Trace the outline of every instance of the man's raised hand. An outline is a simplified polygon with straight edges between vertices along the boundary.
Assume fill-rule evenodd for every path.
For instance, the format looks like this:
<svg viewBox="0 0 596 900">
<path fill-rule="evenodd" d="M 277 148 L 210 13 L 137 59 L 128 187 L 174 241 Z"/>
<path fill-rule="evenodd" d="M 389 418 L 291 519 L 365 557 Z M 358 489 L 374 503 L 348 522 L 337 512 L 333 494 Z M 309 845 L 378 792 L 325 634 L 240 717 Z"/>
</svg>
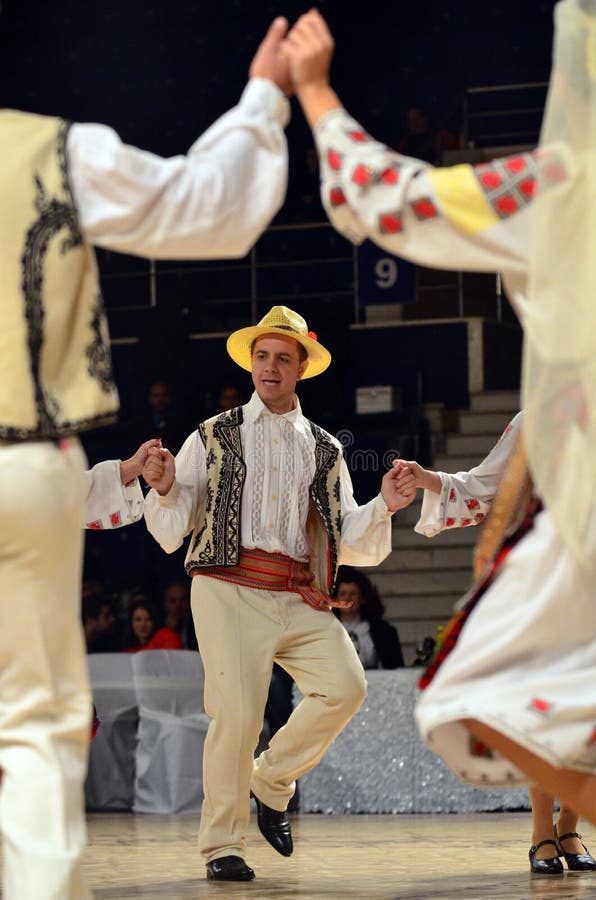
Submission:
<svg viewBox="0 0 596 900">
<path fill-rule="evenodd" d="M 291 83 L 289 71 L 289 64 L 286 54 L 282 52 L 282 45 L 288 30 L 288 21 L 283 17 L 277 17 L 271 24 L 252 61 L 249 71 L 250 78 L 265 78 L 271 80 L 288 96 L 291 92 Z"/>
</svg>

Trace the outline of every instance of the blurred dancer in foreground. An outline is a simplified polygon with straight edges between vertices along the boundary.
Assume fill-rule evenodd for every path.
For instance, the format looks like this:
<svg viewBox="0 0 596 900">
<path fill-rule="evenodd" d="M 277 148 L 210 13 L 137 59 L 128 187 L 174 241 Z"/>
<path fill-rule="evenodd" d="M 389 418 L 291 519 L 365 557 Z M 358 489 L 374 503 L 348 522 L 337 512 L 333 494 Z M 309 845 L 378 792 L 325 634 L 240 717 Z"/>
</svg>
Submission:
<svg viewBox="0 0 596 900">
<path fill-rule="evenodd" d="M 469 471 L 452 474 L 425 469 L 413 460 L 403 462 L 415 474 L 416 486 L 424 490 L 421 514 L 414 530 L 430 538 L 449 529 L 474 526 L 483 522 L 488 515 L 521 433 L 524 415 L 522 411 L 512 419 L 495 445 L 483 461 Z M 532 814 L 532 838 L 529 853 L 530 869 L 534 874 L 559 875 L 565 871 L 559 857 L 563 857 L 569 870 L 596 871 L 596 862 L 582 842 L 582 836 L 578 832 L 578 814 L 564 803 L 560 806 L 556 825 L 553 825 L 553 804 L 555 798 L 534 784 L 529 784 L 529 791 Z M 489 652 L 495 637 L 495 625 L 490 632 L 478 638 Z M 520 617 L 526 614 L 526 605 L 516 611 Z M 425 682 L 430 677 L 428 673 L 422 677 Z"/>
<path fill-rule="evenodd" d="M 2 176 L 0 215 L 0 283 L 2 290 L 0 345 L 0 597 L 3 613 L 0 634 L 0 826 L 3 856 L 3 897 L 7 900 L 84 900 L 89 894 L 80 869 L 86 839 L 82 787 L 86 773 L 91 707 L 79 610 L 84 505 L 90 486 L 77 433 L 114 421 L 118 404 L 111 368 L 109 343 L 92 245 L 150 257 L 200 258 L 244 255 L 279 208 L 285 192 L 287 164 L 285 139 L 287 70 L 277 53 L 288 24 L 282 19 L 275 21 L 252 61 L 249 82 L 238 105 L 215 123 L 185 155 L 166 160 L 123 144 L 111 128 L 95 124 L 70 124 L 60 119 L 0 109 Z"/>
<path fill-rule="evenodd" d="M 367 237 L 394 253 L 432 267 L 502 271 L 525 328 L 523 404 L 525 409 L 524 440 L 515 451 L 484 533 L 482 578 L 473 591 L 484 598 L 470 613 L 456 645 L 437 670 L 416 712 L 423 738 L 463 778 L 475 784 L 510 784 L 529 778 L 596 823 L 596 611 L 593 598 L 596 561 L 596 313 L 593 288 L 596 283 L 596 156 L 596 0 L 564 0 L 556 8 L 556 47 L 547 111 L 539 150 L 475 166 L 464 165 L 439 170 L 391 151 L 371 138 L 345 110 L 328 82 L 334 42 L 322 17 L 314 10 L 299 19 L 285 43 L 295 90 L 315 137 L 321 161 L 323 203 L 336 228 L 357 243 Z M 534 484 L 545 508 L 525 508 L 528 462 Z M 490 631 L 495 636 L 489 652 L 479 637 Z M 526 510 L 521 526 L 511 518 L 521 508 Z"/>
</svg>

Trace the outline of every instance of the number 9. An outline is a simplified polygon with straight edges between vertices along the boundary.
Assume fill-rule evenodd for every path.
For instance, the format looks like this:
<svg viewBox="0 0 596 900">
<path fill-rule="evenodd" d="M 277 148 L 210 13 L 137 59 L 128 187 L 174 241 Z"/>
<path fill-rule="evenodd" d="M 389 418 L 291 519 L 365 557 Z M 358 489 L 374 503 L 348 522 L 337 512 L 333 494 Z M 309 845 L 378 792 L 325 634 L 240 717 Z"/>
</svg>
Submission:
<svg viewBox="0 0 596 900">
<path fill-rule="evenodd" d="M 386 289 L 393 287 L 396 284 L 398 276 L 398 267 L 396 261 L 391 258 L 382 258 L 377 261 L 374 268 L 376 277 L 376 284 L 379 288 Z"/>
</svg>

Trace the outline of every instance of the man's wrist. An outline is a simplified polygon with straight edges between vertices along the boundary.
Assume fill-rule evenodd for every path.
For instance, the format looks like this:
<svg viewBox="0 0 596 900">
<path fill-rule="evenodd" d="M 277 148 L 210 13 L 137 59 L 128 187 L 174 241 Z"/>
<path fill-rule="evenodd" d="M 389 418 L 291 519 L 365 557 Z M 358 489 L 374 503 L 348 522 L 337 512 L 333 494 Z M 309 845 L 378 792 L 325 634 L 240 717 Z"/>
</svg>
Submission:
<svg viewBox="0 0 596 900">
<path fill-rule="evenodd" d="M 177 498 L 178 493 L 176 479 L 174 479 L 170 484 L 167 490 L 155 488 L 156 492 L 159 496 L 159 502 L 161 506 L 166 506 L 173 505 Z"/>
</svg>

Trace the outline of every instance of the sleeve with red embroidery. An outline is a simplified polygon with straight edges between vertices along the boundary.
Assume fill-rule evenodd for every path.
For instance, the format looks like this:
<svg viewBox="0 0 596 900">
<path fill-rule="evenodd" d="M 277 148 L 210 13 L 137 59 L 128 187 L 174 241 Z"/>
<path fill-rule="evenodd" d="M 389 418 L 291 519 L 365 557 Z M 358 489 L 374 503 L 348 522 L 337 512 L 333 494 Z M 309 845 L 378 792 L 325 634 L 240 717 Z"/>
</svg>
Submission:
<svg viewBox="0 0 596 900">
<path fill-rule="evenodd" d="M 420 517 L 415 527 L 415 531 L 428 537 L 432 537 L 446 530 L 480 524 L 486 518 L 510 456 L 513 451 L 522 425 L 523 415 L 520 411 L 507 426 L 496 444 L 484 460 L 477 466 L 468 471 L 451 474 L 439 472 L 442 487 L 440 495 L 425 490 Z"/>
<path fill-rule="evenodd" d="M 535 190 L 537 171 L 536 152 L 503 158 L 477 166 L 466 164 L 445 168 L 435 168 L 421 161 L 403 156 L 371 138 L 345 110 L 337 109 L 323 116 L 315 128 L 315 137 L 320 157 L 322 202 L 334 227 L 354 243 L 360 243 L 367 238 L 394 254 L 431 267 L 485 271 L 504 271 L 518 277 L 525 276 L 528 260 L 528 212 Z M 565 178 L 565 168 L 553 151 L 552 165 L 546 168 L 547 177 L 555 184 Z"/>
<path fill-rule="evenodd" d="M 138 478 L 129 485 L 123 486 L 120 480 L 120 460 L 108 460 L 97 464 L 86 474 L 87 482 L 87 494 L 84 512 L 83 526 L 92 530 L 109 530 L 132 524 L 140 519 L 143 513 L 144 499 Z"/>
</svg>

